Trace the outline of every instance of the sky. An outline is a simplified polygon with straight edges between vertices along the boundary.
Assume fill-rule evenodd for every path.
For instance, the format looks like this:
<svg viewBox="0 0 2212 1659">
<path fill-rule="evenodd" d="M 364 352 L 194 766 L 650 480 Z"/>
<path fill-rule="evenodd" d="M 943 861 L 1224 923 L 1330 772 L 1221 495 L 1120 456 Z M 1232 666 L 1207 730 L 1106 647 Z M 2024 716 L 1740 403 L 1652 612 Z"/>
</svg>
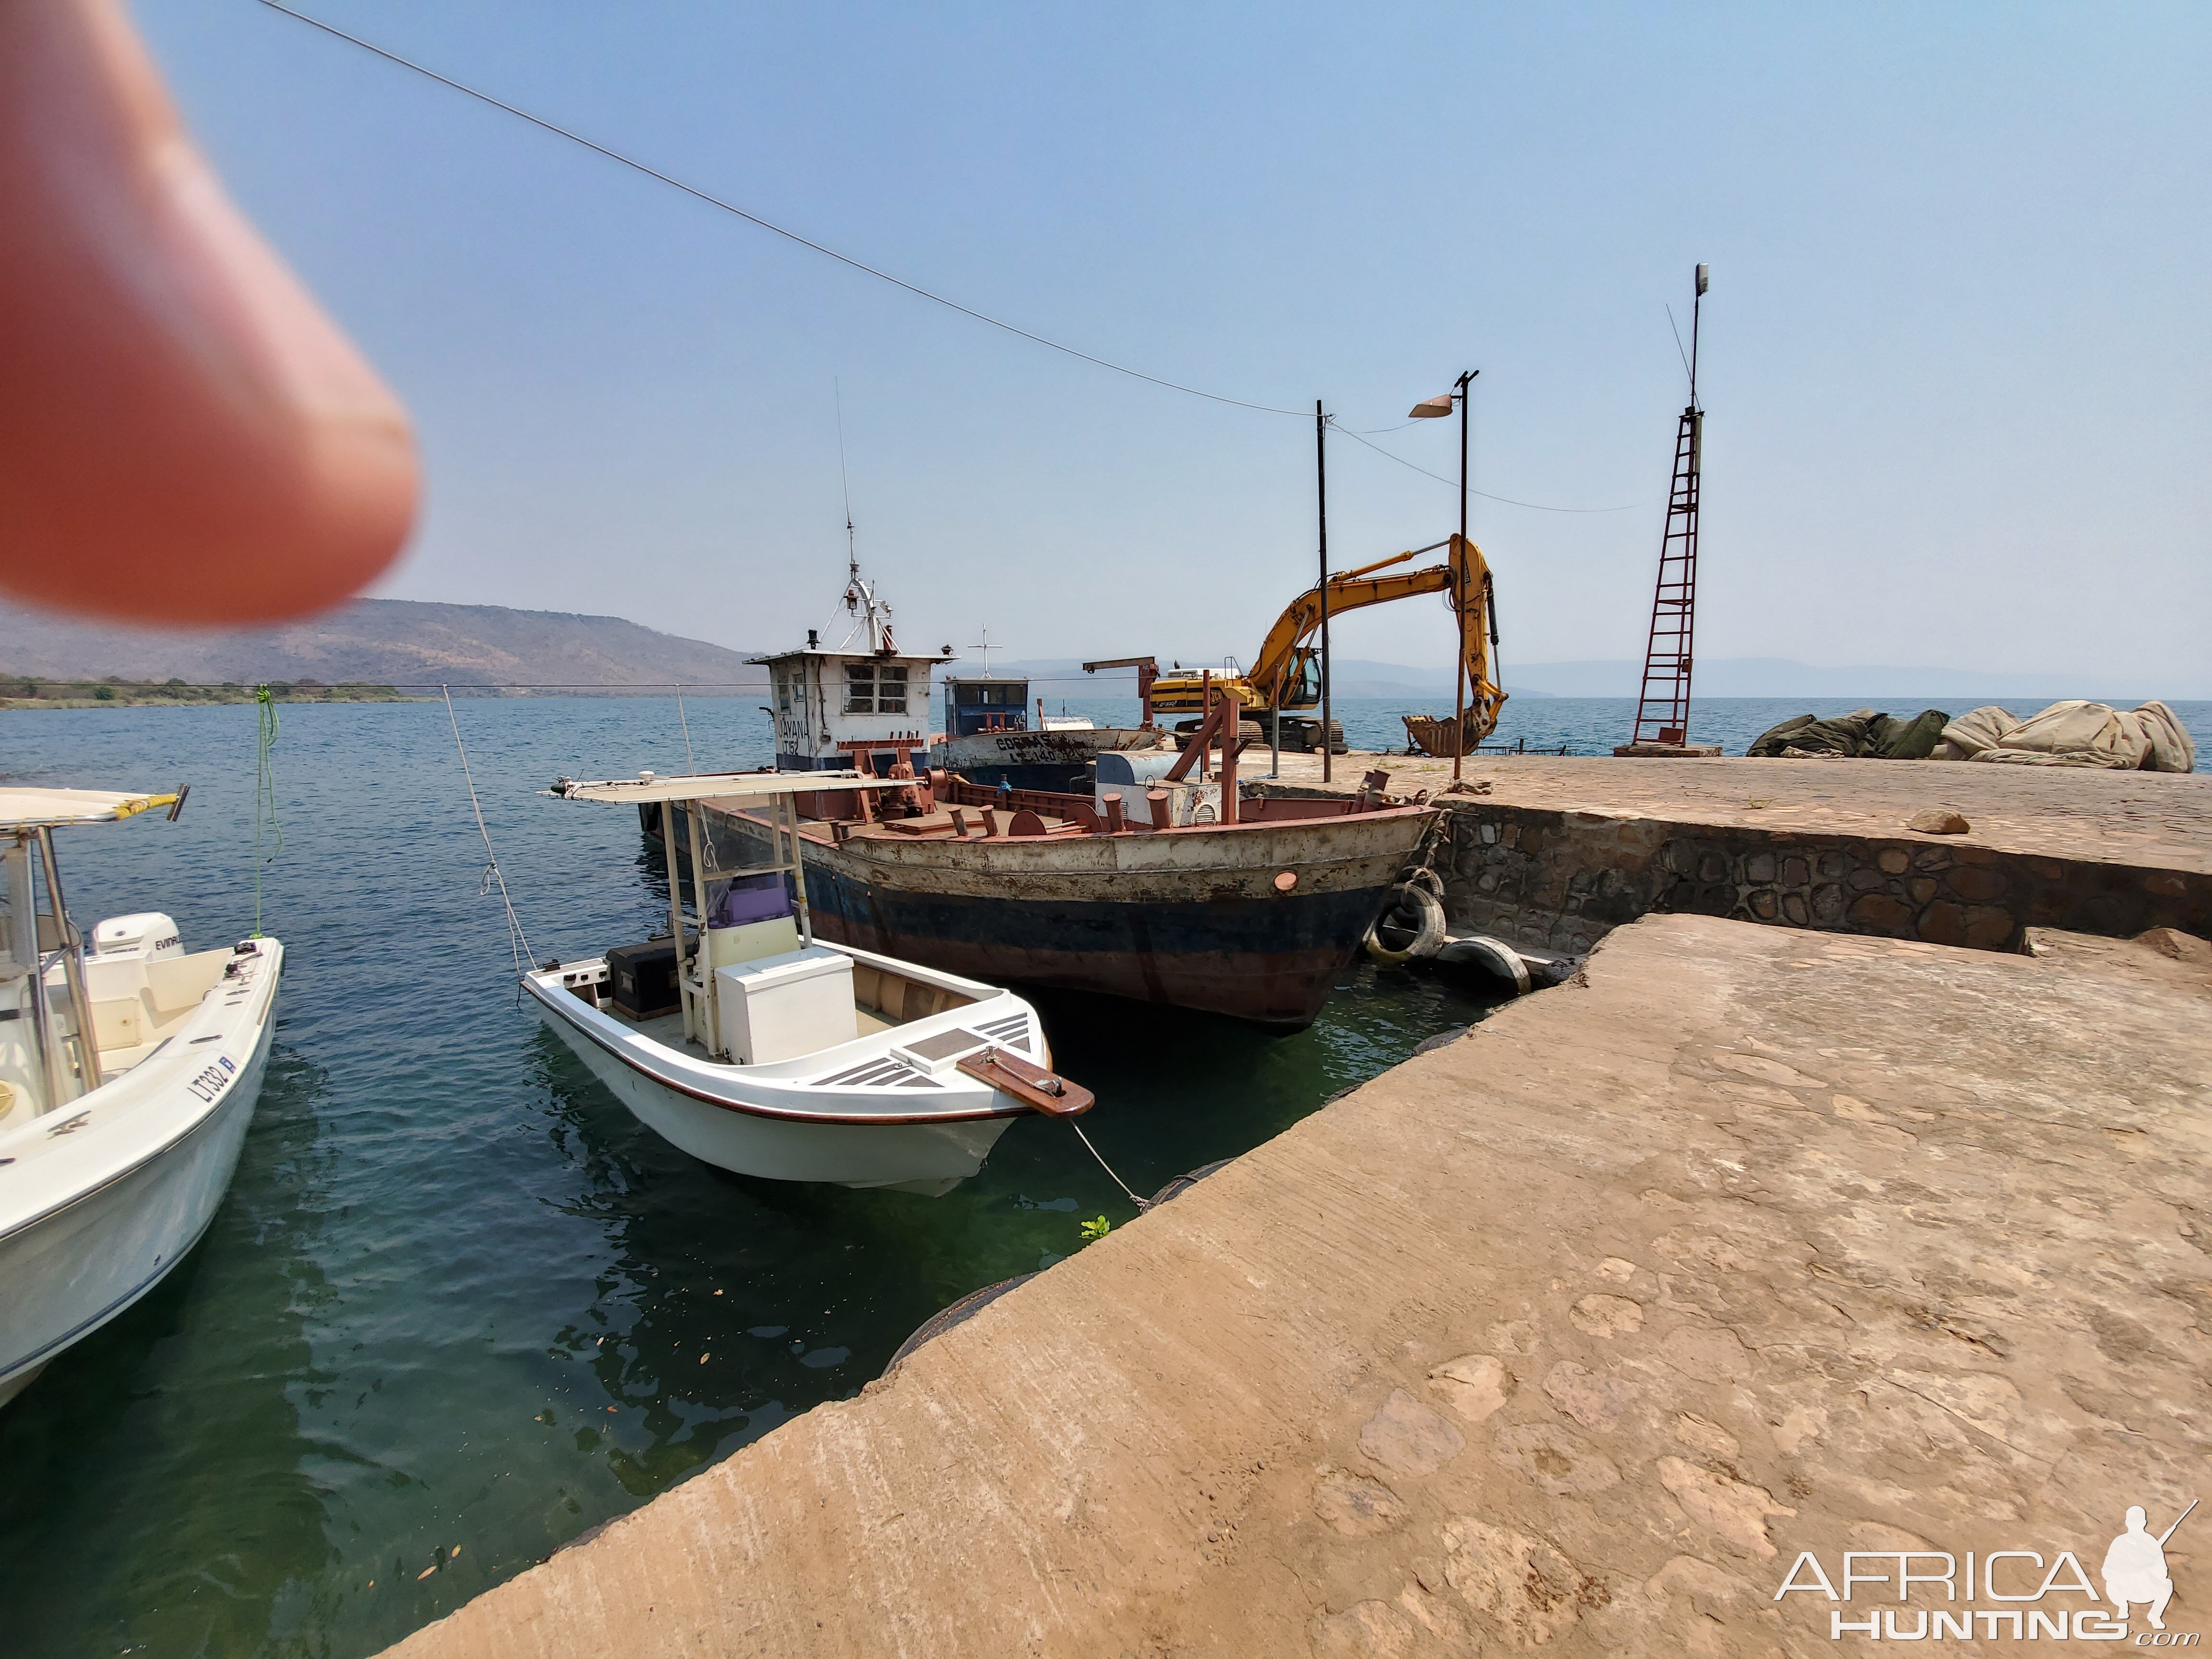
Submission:
<svg viewBox="0 0 2212 1659">
<path fill-rule="evenodd" d="M 1410 463 L 1456 479 L 1456 422 L 1405 422 L 1409 407 L 1474 368 L 1474 487 L 1470 526 L 1496 572 L 1505 664 L 1641 656 L 1685 376 L 1667 307 L 1686 335 L 1693 264 L 1711 264 L 1698 376 L 1705 427 L 1698 654 L 2120 678 L 2173 696 L 2212 696 L 2212 9 L 2199 6 L 811 6 L 324 0 L 301 8 L 903 279 L 1091 355 L 1279 414 L 1175 392 L 1024 340 L 867 276 L 248 0 L 143 0 L 134 13 L 232 191 L 410 404 L 427 462 L 427 511 L 384 596 L 601 613 L 741 648 L 781 648 L 833 620 L 847 544 L 837 405 L 858 549 L 913 648 L 1004 643 L 1019 656 L 1251 657 L 1268 622 L 1316 570 L 1315 404 Z M 1329 550 L 1338 569 L 1439 539 L 1455 526 L 1459 491 L 1336 433 L 1327 442 Z M 1348 617 L 1335 635 L 1345 654 L 1429 667 L 1451 659 L 1448 613 L 1427 599 Z"/>
</svg>

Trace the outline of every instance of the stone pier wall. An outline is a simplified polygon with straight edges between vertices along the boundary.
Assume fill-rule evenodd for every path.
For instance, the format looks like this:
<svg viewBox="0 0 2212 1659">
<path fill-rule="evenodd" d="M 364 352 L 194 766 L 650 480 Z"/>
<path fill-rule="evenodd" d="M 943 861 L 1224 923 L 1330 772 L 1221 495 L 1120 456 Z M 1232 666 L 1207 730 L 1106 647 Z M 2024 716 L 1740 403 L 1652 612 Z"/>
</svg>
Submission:
<svg viewBox="0 0 2212 1659">
<path fill-rule="evenodd" d="M 2162 925 L 2203 935 L 2212 932 L 2212 876 L 2163 868 L 2019 854 L 1975 844 L 1914 836 L 1887 837 L 1757 829 L 1495 805 L 1480 800 L 1445 803 L 1450 832 L 1435 862 L 1445 878 L 1447 908 L 1455 924 L 1539 950 L 1580 955 L 1612 928 L 1650 913 L 1696 915 L 1997 951 L 2018 951 L 2031 926 L 2125 937 Z"/>
</svg>

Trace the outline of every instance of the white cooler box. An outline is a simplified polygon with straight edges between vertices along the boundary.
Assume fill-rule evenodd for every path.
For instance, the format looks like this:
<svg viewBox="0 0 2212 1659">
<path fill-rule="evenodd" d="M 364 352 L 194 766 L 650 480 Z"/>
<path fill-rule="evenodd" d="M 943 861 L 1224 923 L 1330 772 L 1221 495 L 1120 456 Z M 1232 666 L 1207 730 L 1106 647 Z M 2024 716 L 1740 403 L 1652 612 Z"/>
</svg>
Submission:
<svg viewBox="0 0 2212 1659">
<path fill-rule="evenodd" d="M 796 951 L 720 967 L 714 971 L 722 1044 L 731 1060 L 740 1065 L 759 1065 L 797 1058 L 854 1040 L 858 1034 L 852 958 L 818 945 Z"/>
</svg>

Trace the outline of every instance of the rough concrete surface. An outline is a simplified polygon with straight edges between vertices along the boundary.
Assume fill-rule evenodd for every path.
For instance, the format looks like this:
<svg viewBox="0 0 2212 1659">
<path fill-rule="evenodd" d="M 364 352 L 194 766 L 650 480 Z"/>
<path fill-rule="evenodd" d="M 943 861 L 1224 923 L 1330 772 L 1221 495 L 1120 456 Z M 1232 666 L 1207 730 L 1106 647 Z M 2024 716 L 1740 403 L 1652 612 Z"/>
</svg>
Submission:
<svg viewBox="0 0 2212 1659">
<path fill-rule="evenodd" d="M 1828 831 L 1869 836 L 1907 835 L 1906 820 L 1923 809 L 1952 808 L 1970 821 L 1966 834 L 1942 839 L 2056 859 L 2105 860 L 2212 875 L 2212 775 L 2008 766 L 1967 762 L 1808 761 L 1764 758 L 1662 759 L 1475 754 L 1462 762 L 1466 780 L 1489 783 L 1488 799 L 1502 805 L 1614 817 L 1640 815 L 1740 828 Z M 1393 793 L 1439 788 L 1450 781 L 1451 761 L 1395 754 L 1334 757 L 1335 787 L 1356 789 L 1361 773 L 1373 766 L 1389 770 Z M 1296 753 L 1282 757 L 1285 781 L 1317 785 L 1322 757 Z M 1243 775 L 1261 775 L 1248 757 Z"/>
<path fill-rule="evenodd" d="M 1674 915 L 1618 928 L 1576 981 L 1504 1008 L 1463 1039 L 1415 1058 L 993 1304 L 853 1401 L 820 1407 L 400 1645 L 400 1655 L 1056 1655 L 1809 1654 L 1835 1651 L 1824 1596 L 1773 1594 L 1802 1550 L 1839 1575 L 1844 1552 L 2074 1550 L 2092 1576 L 2133 1503 L 2162 1525 L 2212 1482 L 2212 967 L 2137 944 L 2059 936 L 2010 956 Z M 2212 1626 L 2212 1523 L 2168 1545 L 2174 1632 Z M 1899 1606 L 1862 1583 L 1846 1616 Z"/>
</svg>

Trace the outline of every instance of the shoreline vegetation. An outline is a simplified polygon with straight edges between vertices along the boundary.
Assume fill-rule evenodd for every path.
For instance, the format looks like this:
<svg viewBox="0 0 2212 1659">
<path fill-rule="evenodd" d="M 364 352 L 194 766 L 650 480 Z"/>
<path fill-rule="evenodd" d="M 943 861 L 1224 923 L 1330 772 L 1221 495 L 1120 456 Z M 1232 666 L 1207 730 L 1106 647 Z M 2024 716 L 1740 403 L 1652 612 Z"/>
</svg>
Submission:
<svg viewBox="0 0 2212 1659">
<path fill-rule="evenodd" d="M 234 683 L 214 684 L 193 684 L 175 678 L 164 682 L 126 680 L 114 675 L 100 679 L 0 675 L 0 709 L 79 709 L 131 707 L 174 707 L 247 703 L 256 701 L 257 686 Z M 420 702 L 428 699 L 402 692 L 392 685 L 365 683 L 328 684 L 306 678 L 296 682 L 268 682 L 275 701 L 281 703 Z"/>
</svg>

